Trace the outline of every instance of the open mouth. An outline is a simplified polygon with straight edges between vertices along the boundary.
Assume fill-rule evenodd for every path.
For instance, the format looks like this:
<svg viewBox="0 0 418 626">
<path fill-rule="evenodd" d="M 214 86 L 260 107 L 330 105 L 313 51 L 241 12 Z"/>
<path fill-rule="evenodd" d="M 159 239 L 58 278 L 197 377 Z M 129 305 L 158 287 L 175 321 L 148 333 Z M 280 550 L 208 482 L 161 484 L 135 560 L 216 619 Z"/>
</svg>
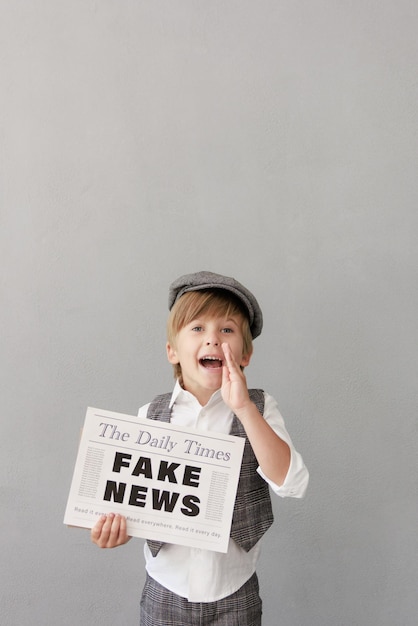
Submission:
<svg viewBox="0 0 418 626">
<path fill-rule="evenodd" d="M 199 363 L 204 367 L 209 369 L 213 369 L 222 368 L 223 363 L 222 359 L 221 359 L 217 357 L 205 356 L 199 360 Z"/>
</svg>

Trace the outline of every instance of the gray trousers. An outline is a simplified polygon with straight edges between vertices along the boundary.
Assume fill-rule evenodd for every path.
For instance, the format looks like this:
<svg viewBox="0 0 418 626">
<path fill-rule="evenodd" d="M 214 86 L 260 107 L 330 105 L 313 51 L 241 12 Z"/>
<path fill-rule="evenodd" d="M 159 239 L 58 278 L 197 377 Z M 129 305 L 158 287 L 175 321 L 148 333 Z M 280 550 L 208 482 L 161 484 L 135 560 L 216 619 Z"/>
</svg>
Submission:
<svg viewBox="0 0 418 626">
<path fill-rule="evenodd" d="M 256 573 L 239 589 L 234 593 L 216 602 L 192 602 L 171 592 L 147 575 L 140 606 L 140 626 L 261 626 L 262 603 L 259 594 L 259 587 Z"/>
</svg>

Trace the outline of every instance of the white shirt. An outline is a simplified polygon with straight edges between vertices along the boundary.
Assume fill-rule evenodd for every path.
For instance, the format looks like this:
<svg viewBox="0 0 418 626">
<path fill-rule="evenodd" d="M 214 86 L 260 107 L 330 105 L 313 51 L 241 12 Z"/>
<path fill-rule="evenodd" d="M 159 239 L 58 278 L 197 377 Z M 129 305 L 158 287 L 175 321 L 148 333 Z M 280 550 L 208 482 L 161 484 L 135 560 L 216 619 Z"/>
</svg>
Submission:
<svg viewBox="0 0 418 626">
<path fill-rule="evenodd" d="M 238 590 L 254 573 L 260 552 L 261 539 L 248 553 L 230 538 L 227 553 L 223 553 L 171 544 L 165 544 L 154 558 L 145 542 L 144 551 L 147 573 L 167 589 L 193 602 L 212 602 L 228 596 Z M 172 424 L 181 426 L 229 434 L 232 425 L 233 413 L 223 401 L 220 390 L 216 391 L 206 405 L 202 407 L 194 395 L 182 389 L 177 381 L 170 402 Z M 290 466 L 284 482 L 281 486 L 276 485 L 265 476 L 259 467 L 257 471 L 270 486 L 273 492 L 282 497 L 303 497 L 309 481 L 309 475 L 301 456 L 295 449 L 286 428 L 276 402 L 273 397 L 265 393 L 264 417 L 277 435 L 289 445 L 291 453 Z M 149 404 L 139 408 L 138 417 L 146 417 Z"/>
</svg>

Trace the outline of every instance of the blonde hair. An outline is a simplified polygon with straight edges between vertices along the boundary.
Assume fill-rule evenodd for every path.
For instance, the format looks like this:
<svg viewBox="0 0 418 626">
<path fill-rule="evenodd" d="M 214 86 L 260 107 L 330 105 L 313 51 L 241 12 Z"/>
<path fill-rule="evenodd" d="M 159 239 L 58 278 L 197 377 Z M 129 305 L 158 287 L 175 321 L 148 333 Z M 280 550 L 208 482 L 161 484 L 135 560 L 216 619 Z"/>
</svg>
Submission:
<svg viewBox="0 0 418 626">
<path fill-rule="evenodd" d="M 173 306 L 170 312 L 167 323 L 167 340 L 170 345 L 175 346 L 177 336 L 181 329 L 183 328 L 193 320 L 203 316 L 223 316 L 227 317 L 236 316 L 241 320 L 241 329 L 243 337 L 243 354 L 247 356 L 251 356 L 253 349 L 252 338 L 248 316 L 244 307 L 239 300 L 231 293 L 223 289 L 209 289 L 187 292 L 178 299 Z M 181 364 L 173 364 L 174 374 L 175 378 L 182 382 Z"/>
</svg>

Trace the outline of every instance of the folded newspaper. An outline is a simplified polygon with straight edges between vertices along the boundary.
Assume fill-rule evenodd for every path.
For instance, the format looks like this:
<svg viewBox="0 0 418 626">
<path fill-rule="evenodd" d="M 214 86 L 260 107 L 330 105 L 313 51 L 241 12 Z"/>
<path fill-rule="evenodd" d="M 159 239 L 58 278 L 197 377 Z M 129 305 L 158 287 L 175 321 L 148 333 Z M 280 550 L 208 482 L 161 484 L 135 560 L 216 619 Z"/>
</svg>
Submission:
<svg viewBox="0 0 418 626">
<path fill-rule="evenodd" d="M 171 424 L 88 407 L 64 518 L 66 525 L 92 528 L 101 515 L 112 512 L 126 516 L 129 535 L 222 552 L 227 550 L 245 439 L 239 437 L 175 426 Z"/>
</svg>

